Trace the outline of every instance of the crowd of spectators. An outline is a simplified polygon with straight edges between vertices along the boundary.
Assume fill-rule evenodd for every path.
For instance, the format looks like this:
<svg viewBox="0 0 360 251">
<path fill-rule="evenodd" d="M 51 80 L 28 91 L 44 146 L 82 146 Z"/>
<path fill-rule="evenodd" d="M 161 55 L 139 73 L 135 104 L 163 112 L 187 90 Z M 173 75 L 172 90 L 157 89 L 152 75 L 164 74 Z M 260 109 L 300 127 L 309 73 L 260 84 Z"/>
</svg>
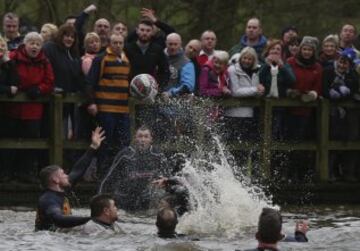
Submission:
<svg viewBox="0 0 360 251">
<path fill-rule="evenodd" d="M 237 97 L 296 98 L 305 103 L 314 101 L 322 97 L 331 100 L 357 99 L 359 90 L 358 68 L 360 53 L 354 45 L 357 38 L 357 28 L 349 23 L 342 26 L 339 33 L 326 36 L 321 43 L 318 38 L 300 32 L 295 26 L 285 27 L 279 35 L 279 39 L 265 37 L 260 19 L 255 17 L 249 19 L 240 41 L 228 51 L 216 49 L 218 38 L 213 30 L 205 30 L 198 39 L 193 39 L 185 44 L 174 28 L 158 19 L 153 10 L 141 9 L 141 19 L 133 32 L 121 21 L 111 22 L 105 18 L 96 19 L 92 30 L 87 33 L 84 28 L 88 18 L 96 10 L 96 6 L 90 5 L 77 16 L 70 16 L 59 26 L 49 23 L 43 25 L 39 33 L 35 31 L 19 34 L 20 17 L 13 13 L 6 13 L 3 17 L 3 32 L 0 41 L 0 93 L 13 96 L 23 91 L 29 98 L 29 102 L 0 104 L 0 137 L 37 138 L 48 135 L 48 107 L 35 101 L 39 97 L 54 92 L 64 94 L 81 92 L 87 97 L 88 102 L 79 106 L 70 104 L 64 105 L 64 137 L 71 139 L 80 137 L 82 131 L 90 131 L 95 125 L 83 121 L 94 121 L 105 130 L 106 138 L 98 157 L 99 163 L 130 143 L 129 94 L 129 82 L 139 74 L 146 73 L 155 77 L 159 85 L 159 97 L 165 101 L 180 97 L 186 99 L 194 95 L 208 97 Z M 314 137 L 315 119 L 315 109 L 297 107 L 293 108 L 277 108 L 273 110 L 273 137 L 277 140 L 306 140 Z M 229 139 L 256 140 L 259 135 L 258 126 L 258 110 L 250 107 L 233 107 L 223 111 L 217 108 L 211 109 L 211 116 L 224 118 L 226 135 Z M 27 182 L 37 171 L 37 155 L 32 150 L 4 151 L 0 152 L 1 180 L 16 179 Z M 356 140 L 359 135 L 359 110 L 333 106 L 331 110 L 330 138 L 337 140 Z M 350 151 L 345 154 L 341 152 L 331 152 L 330 179 L 345 178 L 351 180 L 360 177 L 355 167 L 358 160 L 355 152 Z"/>
</svg>

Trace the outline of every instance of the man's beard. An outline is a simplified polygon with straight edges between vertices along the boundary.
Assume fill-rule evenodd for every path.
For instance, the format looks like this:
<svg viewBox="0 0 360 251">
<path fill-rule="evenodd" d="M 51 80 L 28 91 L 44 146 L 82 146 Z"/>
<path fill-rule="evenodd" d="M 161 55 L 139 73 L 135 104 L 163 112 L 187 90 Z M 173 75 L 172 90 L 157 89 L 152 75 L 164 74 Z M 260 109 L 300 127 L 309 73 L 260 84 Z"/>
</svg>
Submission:
<svg viewBox="0 0 360 251">
<path fill-rule="evenodd" d="M 150 37 L 140 36 L 138 38 L 141 43 L 145 43 L 144 44 L 149 42 L 150 41 Z"/>
</svg>

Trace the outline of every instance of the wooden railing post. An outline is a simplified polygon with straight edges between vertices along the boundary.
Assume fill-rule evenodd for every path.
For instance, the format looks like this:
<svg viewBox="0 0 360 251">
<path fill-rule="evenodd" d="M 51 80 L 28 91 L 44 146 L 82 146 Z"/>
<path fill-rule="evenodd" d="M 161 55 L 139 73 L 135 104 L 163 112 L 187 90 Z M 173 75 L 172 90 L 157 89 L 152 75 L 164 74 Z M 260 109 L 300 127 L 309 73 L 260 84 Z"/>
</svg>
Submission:
<svg viewBox="0 0 360 251">
<path fill-rule="evenodd" d="M 262 109 L 262 137 L 263 135 L 261 150 L 261 161 L 262 173 L 264 177 L 268 178 L 270 177 L 271 155 L 271 149 L 272 127 L 272 107 L 271 100 L 267 99 L 264 99 Z"/>
<path fill-rule="evenodd" d="M 328 167 L 329 163 L 329 126 L 330 104 L 327 99 L 321 99 L 319 105 L 317 109 L 317 126 L 318 134 L 317 132 L 318 138 L 317 158 L 316 165 L 316 174 L 320 181 L 327 181 L 329 177 Z"/>
<path fill-rule="evenodd" d="M 61 94 L 56 94 L 52 96 L 50 104 L 50 108 L 51 126 L 52 129 L 50 133 L 50 145 L 49 154 L 50 164 L 56 164 L 61 166 L 63 163 L 63 102 Z"/>
</svg>

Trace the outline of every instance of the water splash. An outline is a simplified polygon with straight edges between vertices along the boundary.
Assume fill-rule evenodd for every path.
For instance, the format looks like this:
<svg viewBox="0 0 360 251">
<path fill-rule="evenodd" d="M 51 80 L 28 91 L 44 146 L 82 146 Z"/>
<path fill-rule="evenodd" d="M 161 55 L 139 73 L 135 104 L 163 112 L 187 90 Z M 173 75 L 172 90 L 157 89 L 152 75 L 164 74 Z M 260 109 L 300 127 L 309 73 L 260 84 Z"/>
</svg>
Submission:
<svg viewBox="0 0 360 251">
<path fill-rule="evenodd" d="M 185 184 L 188 188 L 190 193 L 190 202 L 193 207 L 191 211 L 182 217 L 178 229 L 183 232 L 189 233 L 218 235 L 225 236 L 230 238 L 239 235 L 240 230 L 252 226 L 256 226 L 259 215 L 263 207 L 268 207 L 272 206 L 271 200 L 267 198 L 261 189 L 251 184 L 248 178 L 240 174 L 234 175 L 234 166 L 231 166 L 228 161 L 229 153 L 226 152 L 218 136 L 214 136 L 211 141 L 211 151 L 208 143 L 206 148 L 202 147 L 197 147 L 197 151 L 186 162 L 182 174 L 185 179 Z"/>
</svg>

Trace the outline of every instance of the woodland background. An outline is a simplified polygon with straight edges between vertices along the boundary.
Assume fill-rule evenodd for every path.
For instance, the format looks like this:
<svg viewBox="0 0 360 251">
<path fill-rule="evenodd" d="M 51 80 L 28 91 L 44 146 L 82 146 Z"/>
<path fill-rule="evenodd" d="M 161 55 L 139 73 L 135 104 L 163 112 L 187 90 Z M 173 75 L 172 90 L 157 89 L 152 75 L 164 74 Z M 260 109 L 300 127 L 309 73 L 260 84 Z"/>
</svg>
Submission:
<svg viewBox="0 0 360 251">
<path fill-rule="evenodd" d="M 301 35 L 310 35 L 317 36 L 322 39 L 326 34 L 338 32 L 342 24 L 349 22 L 359 27 L 360 23 L 360 0 L 299 0 L 295 1 L 291 0 L 145 0 L 35 0 L 0 0 L 0 15 L 10 11 L 17 13 L 27 25 L 40 28 L 43 23 L 50 22 L 60 25 L 66 16 L 79 14 L 86 6 L 93 3 L 99 8 L 91 17 L 86 28 L 90 29 L 95 19 L 103 16 L 111 21 L 120 20 L 126 22 L 130 30 L 134 28 L 140 16 L 139 11 L 142 7 L 151 8 L 155 10 L 158 17 L 176 28 L 186 42 L 189 39 L 199 37 L 202 31 L 209 29 L 214 30 L 218 37 L 218 48 L 228 49 L 239 41 L 240 37 L 243 33 L 247 19 L 253 16 L 258 16 L 262 20 L 264 34 L 268 37 L 280 37 L 281 31 L 285 26 L 294 25 L 299 29 Z"/>
</svg>

